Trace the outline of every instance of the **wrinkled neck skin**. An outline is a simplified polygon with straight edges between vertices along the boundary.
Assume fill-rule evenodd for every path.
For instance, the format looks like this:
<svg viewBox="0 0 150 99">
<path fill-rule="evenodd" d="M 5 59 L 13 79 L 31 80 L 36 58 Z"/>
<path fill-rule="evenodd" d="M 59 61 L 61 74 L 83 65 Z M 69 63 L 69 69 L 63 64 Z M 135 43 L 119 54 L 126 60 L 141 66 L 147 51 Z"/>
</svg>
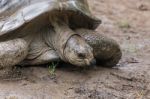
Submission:
<svg viewBox="0 0 150 99">
<path fill-rule="evenodd" d="M 53 30 L 51 30 L 48 37 L 50 37 L 49 40 L 50 38 L 51 45 L 56 51 L 59 55 L 63 61 L 67 61 L 68 60 L 65 56 L 64 54 L 64 50 L 66 46 L 66 44 L 70 38 L 74 35 L 75 35 L 79 36 L 77 34 L 72 31 L 64 21 L 60 20 L 59 21 L 56 17 L 56 19 L 54 19 L 51 21 L 52 27 L 53 25 Z"/>
<path fill-rule="evenodd" d="M 51 23 L 53 27 L 53 32 L 52 30 L 49 34 L 48 32 L 48 37 L 50 42 L 49 43 L 50 46 L 54 46 L 53 47 L 56 51 L 62 60 L 70 63 L 77 66 L 87 66 L 91 65 L 91 62 L 92 64 L 94 59 L 93 54 L 93 50 L 85 41 L 85 40 L 71 29 L 69 27 L 67 24 L 68 23 L 61 20 L 53 18 L 53 20 L 51 20 Z"/>
</svg>

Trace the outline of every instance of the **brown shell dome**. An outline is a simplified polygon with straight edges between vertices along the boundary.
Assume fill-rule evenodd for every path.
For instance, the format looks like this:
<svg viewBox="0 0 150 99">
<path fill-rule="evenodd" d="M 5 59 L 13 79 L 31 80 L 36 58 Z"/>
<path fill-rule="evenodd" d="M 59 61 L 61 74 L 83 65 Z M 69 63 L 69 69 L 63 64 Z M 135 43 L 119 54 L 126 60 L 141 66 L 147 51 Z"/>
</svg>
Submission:
<svg viewBox="0 0 150 99">
<path fill-rule="evenodd" d="M 90 11 L 89 8 L 88 4 L 86 0 L 0 0 L 0 35 L 2 35 L 10 32 L 15 30 L 24 25 L 27 23 L 29 23 L 36 18 L 41 16 L 46 13 L 50 13 L 49 14 L 56 11 L 57 12 L 61 14 L 65 14 L 68 15 L 69 20 L 69 24 L 71 28 L 83 28 L 96 29 L 97 27 L 101 22 L 101 21 L 93 16 Z"/>
</svg>

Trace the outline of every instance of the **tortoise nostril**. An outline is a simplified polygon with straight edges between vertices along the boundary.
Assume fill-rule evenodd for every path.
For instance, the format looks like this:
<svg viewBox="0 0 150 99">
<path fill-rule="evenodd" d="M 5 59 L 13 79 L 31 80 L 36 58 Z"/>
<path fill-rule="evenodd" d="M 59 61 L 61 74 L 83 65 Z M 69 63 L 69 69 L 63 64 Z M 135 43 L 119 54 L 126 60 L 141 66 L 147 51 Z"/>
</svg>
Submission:
<svg viewBox="0 0 150 99">
<path fill-rule="evenodd" d="M 78 57 L 83 58 L 87 57 L 86 56 L 86 54 L 84 53 L 78 53 Z"/>
</svg>

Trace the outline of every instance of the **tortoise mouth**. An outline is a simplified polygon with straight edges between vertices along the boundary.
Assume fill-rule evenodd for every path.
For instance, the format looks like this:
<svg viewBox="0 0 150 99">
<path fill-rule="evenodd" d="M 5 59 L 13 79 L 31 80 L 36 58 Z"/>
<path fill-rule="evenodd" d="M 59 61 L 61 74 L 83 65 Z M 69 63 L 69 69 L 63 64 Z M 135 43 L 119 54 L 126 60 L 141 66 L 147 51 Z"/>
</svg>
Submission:
<svg viewBox="0 0 150 99">
<path fill-rule="evenodd" d="M 88 57 L 84 59 L 83 59 L 76 57 L 72 57 L 68 55 L 67 54 L 67 58 L 68 62 L 74 65 L 82 67 L 85 66 L 91 66 L 96 65 L 96 59 L 95 61 L 94 57 Z"/>
</svg>

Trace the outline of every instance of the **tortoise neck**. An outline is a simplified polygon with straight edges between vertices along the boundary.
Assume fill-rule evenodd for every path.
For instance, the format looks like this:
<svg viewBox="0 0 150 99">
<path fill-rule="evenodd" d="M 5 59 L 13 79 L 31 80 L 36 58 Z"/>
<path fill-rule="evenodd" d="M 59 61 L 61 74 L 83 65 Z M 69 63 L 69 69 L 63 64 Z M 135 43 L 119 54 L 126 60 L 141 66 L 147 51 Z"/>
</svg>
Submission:
<svg viewBox="0 0 150 99">
<path fill-rule="evenodd" d="M 75 35 L 79 35 L 77 34 L 72 30 L 70 29 L 68 25 L 64 22 L 59 20 L 58 20 L 56 21 L 52 24 L 53 26 L 54 31 L 50 33 L 49 34 L 49 38 L 51 39 L 51 43 L 53 44 L 51 44 L 56 51 L 59 55 L 63 61 L 68 61 L 68 60 L 65 55 L 64 52 L 65 48 L 67 47 L 66 45 L 68 41 L 69 40 L 71 40 L 69 39 Z"/>
</svg>

